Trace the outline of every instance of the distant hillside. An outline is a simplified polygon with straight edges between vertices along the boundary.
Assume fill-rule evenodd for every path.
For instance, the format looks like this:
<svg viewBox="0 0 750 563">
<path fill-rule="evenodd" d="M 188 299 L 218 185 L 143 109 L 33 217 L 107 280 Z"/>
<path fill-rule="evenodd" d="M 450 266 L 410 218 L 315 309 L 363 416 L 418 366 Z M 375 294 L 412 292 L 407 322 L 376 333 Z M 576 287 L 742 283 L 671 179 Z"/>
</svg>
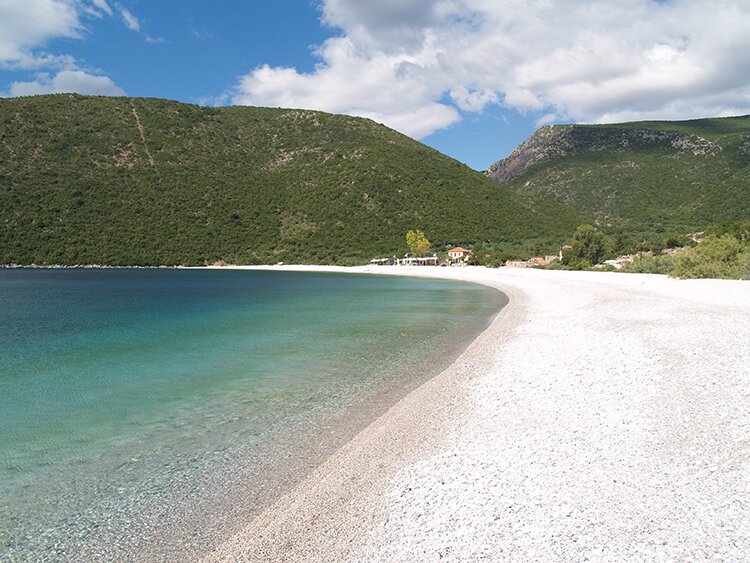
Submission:
<svg viewBox="0 0 750 563">
<path fill-rule="evenodd" d="M 750 215 L 750 116 L 674 122 L 646 122 L 609 125 L 564 125 L 543 127 L 513 152 L 509 157 L 490 166 L 488 175 L 511 186 L 512 192 L 551 197 L 590 216 L 601 225 L 633 232 L 688 231 L 723 221 L 747 219 Z"/>
<path fill-rule="evenodd" d="M 489 178 L 411 139 L 369 120 L 310 111 L 240 107 L 208 108 L 155 99 L 88 97 L 68 94 L 0 100 L 0 263 L 75 264 L 201 264 L 222 260 L 235 263 L 304 262 L 348 262 L 405 251 L 404 234 L 408 229 L 421 228 L 435 244 L 537 240 L 556 241 L 566 236 L 580 220 L 577 214 L 551 200 L 502 190 Z"/>
</svg>

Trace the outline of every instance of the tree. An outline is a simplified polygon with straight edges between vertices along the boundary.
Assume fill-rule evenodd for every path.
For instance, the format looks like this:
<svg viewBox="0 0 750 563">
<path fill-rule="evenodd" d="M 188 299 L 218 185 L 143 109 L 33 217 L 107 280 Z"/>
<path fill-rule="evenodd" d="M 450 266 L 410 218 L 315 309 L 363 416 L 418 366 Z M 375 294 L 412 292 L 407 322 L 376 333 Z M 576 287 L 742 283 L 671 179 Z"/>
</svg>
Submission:
<svg viewBox="0 0 750 563">
<path fill-rule="evenodd" d="M 409 230 L 406 234 L 406 242 L 414 256 L 421 256 L 425 254 L 429 251 L 431 245 L 429 241 L 421 230 Z"/>
<path fill-rule="evenodd" d="M 579 226 L 573 235 L 571 257 L 588 261 L 592 264 L 598 264 L 610 254 L 613 252 L 613 243 L 608 237 L 589 224 L 585 224 Z"/>
</svg>

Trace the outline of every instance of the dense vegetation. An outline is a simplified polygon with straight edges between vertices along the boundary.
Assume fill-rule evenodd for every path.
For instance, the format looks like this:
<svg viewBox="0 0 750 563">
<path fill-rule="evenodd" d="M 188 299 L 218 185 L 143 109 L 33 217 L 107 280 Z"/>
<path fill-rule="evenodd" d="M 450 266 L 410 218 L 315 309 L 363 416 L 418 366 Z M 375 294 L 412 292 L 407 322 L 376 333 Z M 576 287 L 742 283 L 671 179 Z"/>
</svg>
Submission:
<svg viewBox="0 0 750 563">
<path fill-rule="evenodd" d="M 686 238 L 673 238 L 668 241 L 669 252 L 665 253 L 641 248 L 634 254 L 630 254 L 631 262 L 624 262 L 622 272 L 666 274 L 678 278 L 705 278 L 750 279 L 750 221 L 717 224 L 706 230 L 698 241 Z M 580 225 L 572 237 L 571 249 L 564 250 L 561 261 L 552 262 L 548 267 L 554 269 L 600 269 L 605 260 L 615 258 L 619 253 L 615 252 L 615 241 L 591 225 Z M 613 270 L 612 265 L 606 267 Z"/>
<path fill-rule="evenodd" d="M 423 231 L 438 252 L 450 245 L 472 246 L 480 263 L 496 265 L 507 259 L 554 253 L 563 242 L 575 242 L 575 225 L 591 223 L 587 238 L 607 237 L 595 255 L 573 257 L 582 263 L 599 261 L 600 255 L 651 251 L 657 257 L 638 266 L 659 271 L 677 268 L 675 258 L 658 256 L 661 249 L 688 243 L 687 233 L 704 230 L 707 225 L 750 219 L 750 117 L 594 126 L 546 126 L 493 168 L 502 185 L 427 147 L 370 120 L 308 111 L 243 107 L 205 108 L 164 100 L 56 95 L 0 100 L 0 264 L 88 264 L 133 265 L 296 262 L 345 264 L 406 252 L 405 233 Z M 734 258 L 743 258 L 745 241 L 736 232 L 731 234 L 741 246 Z"/>
<path fill-rule="evenodd" d="M 562 125 L 542 128 L 508 158 L 493 165 L 488 173 L 502 181 L 507 191 L 551 197 L 580 211 L 591 222 L 616 240 L 616 245 L 625 250 L 639 245 L 654 246 L 675 235 L 680 236 L 726 221 L 740 221 L 750 218 L 750 116 L 674 122 L 646 122 L 611 125 Z"/>
<path fill-rule="evenodd" d="M 639 258 L 625 268 L 627 272 L 660 273 L 680 278 L 711 278 L 750 279 L 750 221 L 717 224 L 707 229 L 700 243 L 685 248 L 675 256 L 657 254 Z"/>
<path fill-rule="evenodd" d="M 501 190 L 492 180 L 426 146 L 369 120 L 308 111 L 243 107 L 205 108 L 165 100 L 92 97 L 65 94 L 0 100 L 0 264 L 26 264 L 193 265 L 223 261 L 231 263 L 273 263 L 277 262 L 348 263 L 406 251 L 404 234 L 412 228 L 424 231 L 437 249 L 448 244 L 519 244 L 532 239 L 553 247 L 582 220 L 577 213 L 550 199 Z"/>
</svg>

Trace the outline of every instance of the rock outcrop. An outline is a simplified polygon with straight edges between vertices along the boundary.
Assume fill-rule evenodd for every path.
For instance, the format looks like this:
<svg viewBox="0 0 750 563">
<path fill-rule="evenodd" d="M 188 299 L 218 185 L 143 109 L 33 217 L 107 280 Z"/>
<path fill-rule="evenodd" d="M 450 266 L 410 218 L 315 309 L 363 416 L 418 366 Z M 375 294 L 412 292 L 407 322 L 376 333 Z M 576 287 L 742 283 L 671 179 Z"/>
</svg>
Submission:
<svg viewBox="0 0 750 563">
<path fill-rule="evenodd" d="M 491 165 L 485 173 L 489 176 L 503 182 L 512 181 L 534 165 L 561 157 L 572 156 L 588 152 L 616 152 L 639 147 L 662 148 L 668 151 L 691 154 L 697 156 L 716 156 L 722 153 L 722 147 L 715 143 L 699 136 L 680 132 L 645 129 L 632 129 L 619 127 L 567 125 L 543 126 L 512 152 L 510 156 Z"/>
</svg>

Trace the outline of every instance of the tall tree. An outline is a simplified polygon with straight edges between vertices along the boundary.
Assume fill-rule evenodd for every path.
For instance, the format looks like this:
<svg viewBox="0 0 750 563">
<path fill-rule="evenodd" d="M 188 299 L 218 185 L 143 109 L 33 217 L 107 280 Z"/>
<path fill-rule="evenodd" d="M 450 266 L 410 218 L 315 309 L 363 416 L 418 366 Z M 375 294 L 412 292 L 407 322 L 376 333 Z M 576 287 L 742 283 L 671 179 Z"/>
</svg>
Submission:
<svg viewBox="0 0 750 563">
<path fill-rule="evenodd" d="M 572 254 L 575 258 L 587 260 L 593 264 L 598 264 L 613 252 L 613 243 L 608 237 L 599 231 L 594 226 L 587 224 L 578 226 L 574 234 L 572 240 Z"/>
<path fill-rule="evenodd" d="M 421 230 L 409 230 L 406 234 L 406 240 L 411 252 L 414 256 L 421 256 L 425 254 L 429 251 L 431 245 L 429 241 Z"/>
</svg>

